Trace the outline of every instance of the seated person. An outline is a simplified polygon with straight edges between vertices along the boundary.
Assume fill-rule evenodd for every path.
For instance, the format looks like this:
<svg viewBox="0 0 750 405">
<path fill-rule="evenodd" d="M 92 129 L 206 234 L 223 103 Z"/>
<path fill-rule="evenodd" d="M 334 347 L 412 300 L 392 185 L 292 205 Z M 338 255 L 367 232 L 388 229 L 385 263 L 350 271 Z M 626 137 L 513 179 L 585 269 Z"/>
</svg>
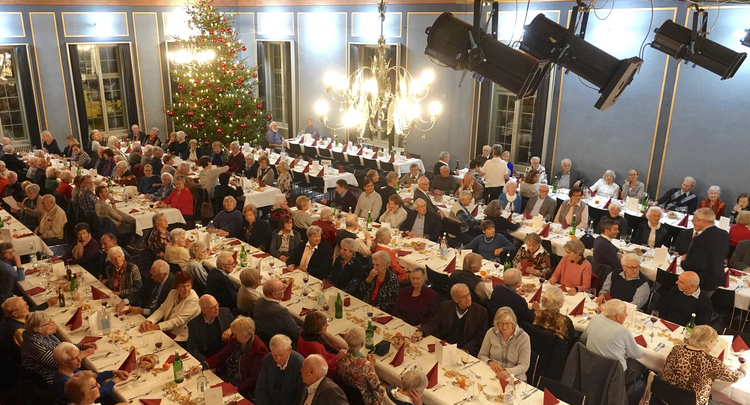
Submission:
<svg viewBox="0 0 750 405">
<path fill-rule="evenodd" d="M 534 324 L 553 333 L 559 337 L 565 340 L 570 347 L 575 341 L 576 332 L 573 323 L 569 317 L 559 312 L 565 303 L 565 296 L 560 288 L 552 286 L 543 291 L 541 299 L 541 308 L 535 311 Z"/>
<path fill-rule="evenodd" d="M 111 196 L 106 185 L 100 185 L 95 188 L 95 193 L 98 199 L 95 205 L 95 211 L 97 216 L 111 220 L 115 227 L 114 233 L 117 235 L 129 235 L 135 233 L 135 219 L 131 216 L 117 209 L 115 201 Z"/>
<path fill-rule="evenodd" d="M 270 166 L 269 160 L 267 156 L 263 155 L 258 158 L 258 166 L 256 178 L 258 179 L 267 185 L 273 184 L 275 179 L 275 172 Z"/>
<path fill-rule="evenodd" d="M 488 364 L 498 380 L 509 380 L 511 375 L 522 381 L 526 381 L 526 372 L 530 366 L 531 344 L 529 336 L 522 328 L 518 327 L 517 319 L 513 311 L 507 307 L 501 307 L 494 316 L 493 326 L 485 335 L 478 356 L 479 360 Z"/>
<path fill-rule="evenodd" d="M 473 193 L 473 198 L 477 201 L 482 198 L 484 188 L 477 180 L 476 182 L 473 172 L 467 172 L 462 179 L 460 185 L 454 194 L 457 198 L 463 190 L 469 191 Z"/>
<path fill-rule="evenodd" d="M 262 278 L 260 274 L 260 269 L 249 267 L 243 270 L 240 274 L 240 281 L 242 285 L 238 291 L 237 300 L 237 306 L 239 310 L 246 314 L 252 314 L 254 310 L 255 304 L 260 297 L 258 290 L 262 282 Z"/>
<path fill-rule="evenodd" d="M 147 243 L 148 248 L 151 249 L 156 256 L 163 259 L 164 257 L 166 246 L 171 243 L 170 233 L 168 231 L 168 222 L 165 215 L 162 213 L 158 213 L 152 217 L 152 223 L 153 227 L 149 235 Z"/>
<path fill-rule="evenodd" d="M 591 264 L 583 257 L 585 250 L 584 245 L 577 239 L 572 239 L 565 243 L 564 247 L 566 254 L 561 259 L 555 271 L 548 281 L 553 284 L 558 283 L 568 288 L 568 295 L 574 295 L 580 291 L 588 290 L 591 286 Z"/>
<path fill-rule="evenodd" d="M 336 354 L 329 352 L 327 347 L 333 348 L 336 351 L 347 349 L 346 345 L 341 343 L 331 335 L 327 334 L 328 323 L 326 314 L 319 311 L 309 313 L 305 316 L 303 329 L 297 342 L 297 351 L 305 357 L 315 354 L 320 355 L 326 359 L 329 369 L 329 376 L 336 372 L 336 362 L 337 358 Z"/>
<path fill-rule="evenodd" d="M 364 301 L 369 304 L 380 309 L 381 311 L 389 313 L 393 311 L 400 286 L 398 278 L 394 272 L 389 268 L 390 260 L 390 256 L 385 252 L 375 252 L 372 256 L 372 269 L 367 277 L 361 282 L 360 289 L 364 297 Z"/>
<path fill-rule="evenodd" d="M 712 315 L 712 300 L 700 288 L 700 277 L 695 272 L 689 271 L 685 271 L 679 275 L 675 286 L 670 289 L 661 300 L 660 310 L 659 313 L 662 318 L 683 326 L 687 325 L 691 318 L 691 314 L 696 314 L 696 319 L 695 321 L 697 325 L 705 325 L 710 324 Z"/>
<path fill-rule="evenodd" d="M 236 262 L 232 254 L 228 252 L 220 252 L 216 260 L 216 267 L 209 270 L 207 278 L 206 289 L 206 293 L 210 294 L 215 297 L 222 307 L 227 307 L 233 310 L 237 307 L 237 298 L 238 290 L 233 281 L 227 276 L 235 270 Z"/>
<path fill-rule="evenodd" d="M 273 229 L 275 230 L 280 228 L 280 224 L 279 221 L 283 215 L 287 215 L 291 216 L 293 213 L 289 206 L 285 195 L 279 194 L 274 197 L 274 202 L 271 209 L 269 216 L 269 221 Z"/>
<path fill-rule="evenodd" d="M 376 191 L 380 194 L 382 201 L 381 211 L 376 214 L 373 220 L 377 217 L 381 215 L 386 210 L 386 206 L 391 196 L 398 194 L 396 187 L 398 187 L 398 174 L 392 171 L 386 175 L 383 185 L 376 185 Z"/>
<path fill-rule="evenodd" d="M 278 334 L 282 334 L 288 337 L 293 341 L 297 341 L 300 334 L 300 329 L 295 320 L 285 306 L 281 306 L 281 300 L 284 295 L 284 291 L 286 287 L 282 281 L 278 279 L 272 278 L 264 283 L 263 288 L 263 296 L 255 303 L 254 315 L 258 328 L 267 336 L 273 336 Z"/>
<path fill-rule="evenodd" d="M 242 172 L 243 176 L 248 179 L 256 178 L 259 165 L 256 161 L 253 153 L 250 153 L 244 156 L 245 162 L 245 167 Z"/>
<path fill-rule="evenodd" d="M 426 201 L 420 198 L 415 200 L 414 205 L 414 210 L 409 212 L 404 221 L 399 229 L 407 234 L 409 238 L 421 237 L 437 242 L 442 234 L 442 223 L 439 215 L 428 211 Z"/>
<path fill-rule="evenodd" d="M 341 212 L 353 213 L 357 204 L 357 199 L 353 194 L 349 192 L 348 183 L 343 178 L 336 181 L 336 188 L 333 200 L 329 201 L 324 198 L 320 200 L 322 204 L 337 208 Z"/>
<path fill-rule="evenodd" d="M 594 251 L 593 258 L 596 263 L 609 266 L 613 272 L 618 272 L 621 270 L 620 261 L 622 254 L 619 250 L 611 241 L 616 238 L 619 232 L 619 227 L 617 223 L 611 220 L 605 218 L 601 220 L 602 234 L 596 238 L 594 242 L 593 249 Z"/>
<path fill-rule="evenodd" d="M 215 186 L 214 191 L 214 200 L 224 202 L 226 199 L 226 197 L 234 197 L 237 202 L 244 194 L 243 188 L 239 187 L 235 187 L 235 185 L 230 183 L 231 174 L 229 172 L 225 172 L 218 175 L 218 180 L 219 184 Z"/>
<path fill-rule="evenodd" d="M 418 183 L 418 179 L 425 176 L 420 172 L 419 164 L 413 162 L 410 166 L 409 172 L 402 175 L 400 179 L 400 183 L 401 187 L 406 188 L 416 187 Z"/>
<path fill-rule="evenodd" d="M 63 396 L 65 399 L 65 403 L 69 403 L 73 405 L 82 405 L 98 403 L 99 399 L 104 396 L 101 392 L 101 388 L 98 375 L 92 371 L 87 370 L 83 370 L 76 373 L 68 379 L 64 386 Z M 119 403 L 116 405 L 123 405 L 126 403 Z M 119 377 L 117 382 L 122 381 Z M 113 399 L 109 398 L 110 402 Z"/>
<path fill-rule="evenodd" d="M 532 169 L 526 172 L 524 179 L 520 184 L 519 189 L 519 194 L 523 197 L 529 198 L 534 197 L 538 197 L 539 193 L 540 181 L 540 173 L 537 171 Z"/>
<path fill-rule="evenodd" d="M 421 340 L 422 336 L 432 335 L 451 344 L 457 344 L 458 348 L 474 356 L 478 356 L 487 328 L 487 310 L 480 305 L 472 302 L 471 294 L 468 286 L 459 282 L 451 287 L 451 294 L 452 300 L 442 302 L 438 310 L 438 315 L 430 321 L 422 325 L 414 334 L 415 340 Z"/>
<path fill-rule="evenodd" d="M 321 228 L 322 232 L 323 241 L 329 245 L 332 249 L 336 246 L 338 229 L 338 221 L 334 220 L 332 209 L 328 207 L 324 207 L 319 212 L 320 218 L 311 224 Z"/>
<path fill-rule="evenodd" d="M 518 184 L 515 179 L 511 179 L 505 184 L 504 191 L 498 198 L 500 202 L 502 208 L 504 212 L 522 213 L 522 199 L 521 195 L 517 193 Z"/>
<path fill-rule="evenodd" d="M 364 405 L 377 405 L 382 403 L 384 393 L 375 370 L 376 360 L 374 354 L 369 354 L 366 359 L 361 353 L 365 342 L 365 333 L 363 328 L 359 326 L 352 326 L 343 337 L 349 349 L 339 351 L 336 362 L 336 374 L 338 378 L 359 390 L 362 396 Z M 316 355 L 311 355 L 306 361 L 313 360 L 318 362 L 323 358 Z"/>
<path fill-rule="evenodd" d="M 628 227 L 626 218 L 620 215 L 621 210 L 622 206 L 618 201 L 612 200 L 608 208 L 607 207 L 608 213 L 601 218 L 596 230 L 597 235 L 603 233 L 603 225 L 606 219 L 607 220 L 615 222 L 618 226 L 618 230 L 620 235 L 630 235 L 630 231 Z"/>
<path fill-rule="evenodd" d="M 161 176 L 154 174 L 152 166 L 148 164 L 143 167 L 143 176 L 139 181 L 137 189 L 138 193 L 145 194 L 152 194 L 156 193 L 159 189 L 161 185 Z"/>
<path fill-rule="evenodd" d="M 330 247 L 325 243 L 321 243 L 322 239 L 322 231 L 320 227 L 313 225 L 307 228 L 308 242 L 303 245 L 301 243 L 287 261 L 288 268 L 291 270 L 298 268 L 321 280 L 327 278 L 330 274 L 331 269 L 332 251 Z"/>
<path fill-rule="evenodd" d="M 116 163 L 115 169 L 111 176 L 114 183 L 118 185 L 125 186 L 137 186 L 137 181 L 135 177 L 129 169 L 127 161 L 121 160 Z"/>
<path fill-rule="evenodd" d="M 51 388 L 57 399 L 67 404 L 68 400 L 65 395 L 65 385 L 74 375 L 79 373 L 82 361 L 80 356 L 81 352 L 77 346 L 68 342 L 61 342 L 53 351 L 52 355 L 59 368 L 54 378 Z M 113 389 L 117 383 L 127 380 L 130 376 L 129 372 L 121 370 L 114 370 L 110 371 L 103 371 L 95 374 L 91 372 L 94 376 L 99 387 L 99 399 L 104 400 L 113 400 L 112 395 Z"/>
<path fill-rule="evenodd" d="M 473 216 L 468 208 L 472 202 L 472 193 L 465 191 L 460 194 L 459 200 L 455 202 L 451 209 L 450 215 L 450 219 L 456 222 L 458 222 L 462 233 L 461 238 L 464 243 L 468 243 L 481 233 L 478 227 L 481 223 L 481 221 Z"/>
<path fill-rule="evenodd" d="M 538 196 L 530 196 L 526 209 L 532 217 L 540 215 L 546 220 L 550 220 L 554 217 L 556 208 L 557 207 L 556 200 L 549 196 L 549 186 L 545 184 L 541 184 L 538 188 Z"/>
<path fill-rule="evenodd" d="M 272 235 L 272 231 L 270 226 L 266 220 L 260 219 L 257 216 L 257 208 L 252 204 L 247 204 L 242 208 L 243 224 L 240 239 L 254 247 L 255 247 L 265 252 L 269 252 Z"/>
<path fill-rule="evenodd" d="M 635 305 L 637 309 L 645 309 L 644 307 L 648 302 L 650 294 L 650 288 L 647 277 L 640 273 L 640 266 L 641 262 L 640 257 L 633 253 L 630 253 L 623 256 L 621 260 L 621 265 L 622 271 L 612 271 L 607 275 L 596 301 L 601 304 L 606 301 L 607 295 Z"/>
<path fill-rule="evenodd" d="M 179 175 L 174 178 L 174 184 L 175 188 L 169 196 L 165 199 L 156 203 L 156 208 L 173 208 L 179 210 L 187 224 L 191 224 L 194 218 L 194 202 L 192 194 L 189 189 L 185 185 L 185 178 L 181 175 Z"/>
<path fill-rule="evenodd" d="M 187 263 L 186 269 L 193 277 L 194 287 L 197 293 L 205 293 L 208 274 L 208 270 L 203 266 L 203 261 L 209 256 L 210 252 L 205 243 L 199 240 L 196 240 L 189 245 L 188 252 L 191 258 Z"/>
<path fill-rule="evenodd" d="M 311 208 L 311 202 L 309 198 L 305 196 L 299 196 L 296 200 L 295 205 L 297 210 L 293 212 L 292 217 L 294 227 L 301 229 L 306 229 L 311 226 L 313 221 L 312 217 L 309 212 Z"/>
<path fill-rule="evenodd" d="M 408 370 L 401 378 L 400 388 L 395 385 L 388 385 L 385 390 L 385 397 L 383 404 L 390 405 L 420 404 L 423 393 L 428 384 L 428 380 L 426 376 L 423 372 L 415 370 Z"/>
<path fill-rule="evenodd" d="M 360 194 L 357 204 L 354 211 L 354 214 L 361 218 L 367 219 L 368 215 L 374 220 L 377 217 L 381 210 L 382 204 L 382 199 L 380 195 L 375 192 L 375 185 L 371 179 L 365 178 L 362 183 L 364 192 Z"/>
<path fill-rule="evenodd" d="M 507 261 L 514 256 L 516 250 L 515 246 L 502 235 L 495 232 L 495 227 L 493 222 L 489 220 L 483 220 L 480 226 L 480 230 L 484 233 L 476 237 L 463 247 L 479 254 L 483 258 L 487 260 L 493 261 L 500 258 L 506 258 Z"/>
<path fill-rule="evenodd" d="M 56 200 L 53 195 L 49 194 L 41 198 L 41 206 L 43 213 L 38 227 L 33 231 L 48 245 L 58 245 L 64 243 L 64 229 L 65 225 L 68 221 L 65 211 L 56 204 Z"/>
<path fill-rule="evenodd" d="M 107 259 L 109 262 L 106 267 L 103 279 L 100 280 L 105 286 L 111 290 L 113 294 L 123 299 L 136 292 L 142 288 L 142 281 L 140 272 L 138 268 L 135 264 L 127 262 L 121 247 L 117 246 L 110 249 L 107 254 Z"/>
<path fill-rule="evenodd" d="M 34 229 L 39 225 L 39 221 L 43 213 L 41 205 L 40 186 L 36 184 L 29 184 L 24 189 L 26 197 L 19 203 L 20 209 L 13 208 L 12 212 L 19 220 L 23 225 L 29 229 Z"/>
<path fill-rule="evenodd" d="M 346 238 L 341 241 L 339 248 L 339 254 L 334 261 L 330 274 L 327 280 L 339 289 L 353 295 L 358 295 L 358 288 L 360 284 L 368 275 L 362 266 L 356 255 L 357 249 L 357 243 L 354 239 Z"/>
<path fill-rule="evenodd" d="M 590 188 L 590 190 L 596 193 L 595 195 L 600 197 L 617 199 L 619 195 L 620 188 L 618 184 L 614 181 L 616 177 L 614 171 L 610 170 L 606 170 L 602 178 L 596 181 Z"/>
<path fill-rule="evenodd" d="M 385 210 L 379 219 L 379 222 L 388 224 L 393 229 L 399 229 L 401 224 L 404 222 L 407 216 L 407 212 L 403 207 L 403 201 L 398 194 L 391 194 L 388 198 Z"/>
<path fill-rule="evenodd" d="M 262 369 L 256 385 L 254 403 L 260 405 L 299 404 L 302 393 L 305 388 L 301 373 L 304 357 L 292 349 L 291 339 L 284 335 L 275 335 L 270 339 L 269 346 L 271 353 L 265 356 L 262 362 Z"/>
<path fill-rule="evenodd" d="M 125 305 L 130 305 L 129 309 L 130 313 L 143 315 L 147 317 L 157 310 L 166 299 L 168 295 L 174 288 L 174 274 L 170 273 L 169 264 L 163 260 L 156 260 L 152 265 L 150 269 L 150 278 L 144 282 L 140 289 L 118 303 L 115 310 L 119 313 Z"/>
<path fill-rule="evenodd" d="M 738 243 L 736 248 L 731 258 L 730 263 L 731 268 L 740 270 L 744 271 L 750 267 L 750 240 L 746 240 Z"/>
<path fill-rule="evenodd" d="M 169 173 L 161 173 L 161 185 L 154 193 L 150 194 L 146 193 L 146 197 L 153 201 L 162 201 L 169 197 L 174 189 L 173 176 Z"/>
<path fill-rule="evenodd" d="M 519 229 L 522 224 L 513 222 L 503 215 L 502 204 L 499 200 L 496 199 L 489 202 L 485 208 L 484 212 L 486 220 L 490 220 L 494 223 L 496 232 L 504 235 L 508 240 L 508 233 Z"/>
<path fill-rule="evenodd" d="M 410 285 L 399 290 L 393 314 L 407 323 L 417 327 L 430 320 L 437 315 L 438 310 L 439 298 L 436 292 L 425 285 L 426 275 L 426 270 L 420 267 L 416 267 L 409 273 Z"/>
<path fill-rule="evenodd" d="M 215 355 L 225 347 L 227 342 L 231 336 L 231 330 L 230 326 L 235 318 L 228 308 L 221 307 L 213 296 L 205 294 L 198 301 L 201 314 L 192 319 L 187 323 L 188 333 L 188 339 L 185 348 L 195 359 L 202 362 Z"/>
<path fill-rule="evenodd" d="M 532 305 L 532 309 L 530 309 L 527 301 L 522 296 L 526 294 L 521 288 L 523 281 L 521 271 L 515 268 L 508 268 L 503 274 L 504 284 L 499 284 L 494 287 L 491 297 L 488 303 L 488 310 L 495 314 L 500 307 L 510 307 L 519 320 L 530 323 L 535 319 L 535 311 L 540 308 L 540 304 L 535 301 Z"/>
<path fill-rule="evenodd" d="M 217 234 L 219 236 L 233 238 L 240 238 L 242 234 L 243 216 L 241 212 L 235 209 L 237 204 L 235 198 L 231 196 L 226 196 L 223 200 L 223 210 L 217 214 L 207 227 L 208 232 Z"/>
<path fill-rule="evenodd" d="M 164 260 L 168 263 L 178 265 L 181 270 L 185 270 L 187 264 L 190 259 L 190 255 L 187 249 L 187 239 L 185 235 L 185 230 L 181 228 L 176 228 L 170 231 L 170 235 L 171 243 L 165 247 L 165 251 Z"/>
<path fill-rule="evenodd" d="M 74 229 L 74 233 L 76 237 L 76 242 L 72 245 L 71 249 L 60 258 L 68 265 L 78 264 L 96 277 L 101 275 L 102 270 L 100 267 L 100 251 L 97 243 L 90 233 L 88 224 L 83 222 L 76 225 Z"/>
<path fill-rule="evenodd" d="M 578 187 L 572 187 L 569 192 L 569 199 L 567 202 L 563 202 L 556 214 L 554 222 L 561 225 L 563 218 L 569 226 L 575 217 L 576 229 L 586 229 L 588 226 L 588 204 L 582 201 L 582 189 Z"/>
<path fill-rule="evenodd" d="M 450 172 L 450 168 L 446 165 L 442 165 L 440 168 L 439 174 L 436 174 L 432 182 L 430 189 L 431 192 L 439 191 L 447 195 L 452 195 L 459 186 L 457 181 L 454 176 Z"/>
<path fill-rule="evenodd" d="M 666 210 L 687 212 L 687 214 L 692 214 L 699 207 L 699 197 L 692 191 L 695 186 L 695 180 L 689 176 L 684 178 L 683 182 L 679 188 L 673 188 L 664 193 L 655 203 Z"/>
<path fill-rule="evenodd" d="M 469 253 L 464 256 L 462 269 L 457 269 L 450 274 L 449 283 L 451 285 L 458 283 L 466 284 L 470 289 L 472 293 L 472 299 L 480 303 L 484 302 L 490 298 L 492 291 L 486 286 L 482 277 L 478 275 L 482 266 L 482 256 L 476 253 Z"/>
<path fill-rule="evenodd" d="M 541 246 L 541 238 L 536 232 L 526 233 L 524 240 L 524 245 L 521 246 L 513 259 L 512 265 L 523 273 L 547 278 L 551 275 L 551 265 L 549 253 Z"/>
<path fill-rule="evenodd" d="M 375 239 L 377 243 L 373 247 L 373 253 L 381 251 L 388 253 L 390 260 L 389 268 L 397 275 L 399 281 L 403 281 L 408 278 L 408 274 L 404 268 L 399 263 L 396 254 L 390 249 L 391 235 L 390 229 L 381 226 L 376 233 Z"/>
<path fill-rule="evenodd" d="M 270 248 L 270 254 L 286 263 L 288 259 L 296 250 L 301 243 L 301 238 L 299 233 L 293 229 L 293 223 L 291 215 L 283 215 L 279 221 L 280 225 L 280 228 L 272 233 Z"/>
<path fill-rule="evenodd" d="M 357 245 L 356 253 L 361 257 L 370 257 L 372 253 L 371 247 L 374 242 L 370 233 L 365 230 L 363 231 L 364 239 L 358 237 L 357 233 L 359 232 L 359 218 L 354 214 L 350 214 L 345 217 L 345 227 L 337 232 L 337 242 L 340 246 L 341 241 L 348 238 L 354 240 Z"/>
<path fill-rule="evenodd" d="M 660 221 L 662 214 L 662 209 L 656 205 L 648 208 L 646 215 L 648 220 L 640 223 L 637 228 L 633 231 L 631 242 L 634 244 L 643 245 L 653 248 L 671 245 L 670 244 L 670 238 L 667 227 L 661 225 Z"/>
</svg>

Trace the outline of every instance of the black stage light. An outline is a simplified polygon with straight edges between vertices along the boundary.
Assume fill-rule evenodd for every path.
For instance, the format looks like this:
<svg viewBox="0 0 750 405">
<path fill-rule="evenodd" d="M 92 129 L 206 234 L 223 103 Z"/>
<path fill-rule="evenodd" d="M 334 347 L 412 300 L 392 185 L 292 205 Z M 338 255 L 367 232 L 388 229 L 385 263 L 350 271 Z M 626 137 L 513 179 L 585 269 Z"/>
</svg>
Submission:
<svg viewBox="0 0 750 405">
<path fill-rule="evenodd" d="M 436 20 L 431 27 L 427 28 L 427 45 L 424 53 L 455 70 L 466 70 L 474 72 L 502 86 L 513 93 L 519 98 L 525 98 L 534 94 L 547 72 L 549 65 L 547 61 L 537 59 L 503 44 L 480 29 L 479 40 L 475 42 L 472 33 L 473 26 L 457 18 L 448 12 L 444 12 Z"/>
<path fill-rule="evenodd" d="M 704 68 L 720 76 L 723 80 L 732 78 L 748 54 L 739 53 L 710 40 L 698 33 L 694 34 L 692 30 L 675 23 L 671 20 L 666 20 L 660 28 L 655 29 L 656 34 L 651 44 L 652 47 L 677 59 L 682 59 Z"/>
<path fill-rule="evenodd" d="M 535 17 L 529 25 L 525 26 L 525 32 L 521 42 L 520 49 L 539 59 L 546 59 L 578 75 L 598 88 L 601 95 L 595 105 L 596 109 L 605 110 L 614 105 L 624 90 L 626 86 L 630 84 L 643 63 L 642 59 L 635 57 L 619 60 L 577 36 L 573 35 L 572 31 L 560 25 L 540 14 Z"/>
<path fill-rule="evenodd" d="M 745 46 L 750 47 L 750 29 L 746 30 L 745 30 L 747 34 L 746 35 L 741 41 L 741 44 Z"/>
</svg>

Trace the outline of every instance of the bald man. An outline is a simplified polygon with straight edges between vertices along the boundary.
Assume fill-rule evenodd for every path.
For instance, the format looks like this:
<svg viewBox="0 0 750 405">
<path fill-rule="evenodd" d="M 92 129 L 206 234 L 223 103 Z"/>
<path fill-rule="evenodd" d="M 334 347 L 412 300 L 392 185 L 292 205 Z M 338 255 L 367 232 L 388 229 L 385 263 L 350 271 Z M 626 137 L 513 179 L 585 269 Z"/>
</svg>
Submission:
<svg viewBox="0 0 750 405">
<path fill-rule="evenodd" d="M 339 386 L 326 376 L 328 370 L 328 366 L 325 359 L 321 355 L 314 354 L 307 357 L 304 361 L 301 369 L 302 379 L 307 386 L 305 391 L 303 391 L 300 404 L 305 405 L 347 405 L 348 403 L 345 395 Z"/>
<path fill-rule="evenodd" d="M 186 350 L 192 354 L 199 361 L 204 361 L 220 351 L 226 344 L 231 335 L 230 323 L 236 318 L 232 314 L 229 308 L 224 307 L 220 307 L 216 298 L 209 294 L 205 294 L 198 300 L 202 315 L 194 318 L 188 322 L 189 335 L 186 346 Z"/>
<path fill-rule="evenodd" d="M 255 303 L 254 318 L 256 325 L 256 331 L 263 334 L 267 339 L 277 334 L 282 334 L 288 336 L 293 342 L 297 342 L 300 334 L 300 328 L 299 326 L 286 308 L 281 306 L 281 300 L 284 295 L 285 285 L 279 279 L 270 279 L 263 286 L 263 296 Z"/>
<path fill-rule="evenodd" d="M 710 324 L 712 313 L 712 303 L 710 298 L 700 287 L 701 280 L 697 273 L 690 271 L 686 271 L 679 275 L 676 285 L 669 290 L 663 298 L 661 303 L 660 314 L 664 319 L 678 324 L 684 326 L 690 321 L 692 312 L 696 314 L 696 325 Z"/>
</svg>

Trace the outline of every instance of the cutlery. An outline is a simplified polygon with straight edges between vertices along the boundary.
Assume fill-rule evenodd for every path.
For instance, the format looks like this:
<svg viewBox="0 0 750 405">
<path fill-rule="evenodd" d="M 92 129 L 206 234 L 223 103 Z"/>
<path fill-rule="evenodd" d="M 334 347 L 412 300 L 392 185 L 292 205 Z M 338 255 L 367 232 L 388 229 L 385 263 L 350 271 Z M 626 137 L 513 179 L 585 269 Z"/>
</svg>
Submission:
<svg viewBox="0 0 750 405">
<path fill-rule="evenodd" d="M 144 395 L 148 395 L 152 392 L 151 391 L 150 389 L 148 392 L 134 396 L 129 399 L 128 398 L 128 402 L 133 402 L 133 400 L 139 397 L 146 396 Z"/>
<path fill-rule="evenodd" d="M 474 375 L 480 380 L 483 378 L 474 372 L 472 371 L 474 370 L 469 369 L 469 373 L 470 372 Z"/>
<path fill-rule="evenodd" d="M 540 389 L 536 388 L 535 386 L 531 391 L 522 398 L 524 400 L 531 396 L 533 394 Z"/>
<path fill-rule="evenodd" d="M 446 382 L 444 383 L 439 385 L 433 389 L 431 390 L 434 392 L 448 385 L 448 383 Z"/>
<path fill-rule="evenodd" d="M 402 375 L 411 368 L 412 364 L 410 363 L 409 363 L 400 374 L 400 376 L 404 376 Z"/>
<path fill-rule="evenodd" d="M 139 375 L 134 378 L 120 383 L 119 386 L 120 387 L 121 387 L 130 383 L 136 382 L 140 380 L 143 377 Z"/>
<path fill-rule="evenodd" d="M 287 307 L 291 307 L 289 306 L 299 303 L 301 300 L 301 298 L 297 300 L 286 305 Z"/>
<path fill-rule="evenodd" d="M 101 358 L 105 358 L 109 356 L 112 352 L 110 351 L 105 354 L 97 356 L 91 357 L 90 360 L 97 360 Z"/>
<path fill-rule="evenodd" d="M 192 392 L 185 387 L 182 388 L 188 393 L 189 396 L 193 395 L 192 394 Z"/>
<path fill-rule="evenodd" d="M 464 366 L 463 365 L 463 369 L 467 369 L 475 364 L 479 363 L 479 360 L 475 360 L 477 361 L 473 361 L 468 363 Z"/>
<path fill-rule="evenodd" d="M 113 363 L 102 366 L 100 369 L 106 369 L 106 368 L 114 365 L 118 363 L 118 361 L 117 361 L 113 362 Z"/>
<path fill-rule="evenodd" d="M 591 316 L 587 315 L 581 320 L 577 322 L 580 324 L 582 324 L 586 322 L 591 318 L 589 317 Z"/>
<path fill-rule="evenodd" d="M 654 347 L 654 352 L 658 352 L 664 345 L 664 343 L 663 342 L 659 342 L 655 348 Z"/>
<path fill-rule="evenodd" d="M 453 404 L 455 405 L 459 405 L 467 401 L 470 397 L 471 396 L 466 396 L 465 398 L 461 400 L 456 402 L 456 403 Z"/>
</svg>

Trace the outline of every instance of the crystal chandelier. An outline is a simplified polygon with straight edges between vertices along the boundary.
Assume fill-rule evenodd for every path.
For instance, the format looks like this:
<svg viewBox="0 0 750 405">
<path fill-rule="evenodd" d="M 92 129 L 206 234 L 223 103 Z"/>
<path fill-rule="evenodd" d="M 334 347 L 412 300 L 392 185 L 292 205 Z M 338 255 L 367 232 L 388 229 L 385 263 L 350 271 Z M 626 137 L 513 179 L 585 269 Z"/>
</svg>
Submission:
<svg viewBox="0 0 750 405">
<path fill-rule="evenodd" d="M 347 78 L 343 76 L 330 73 L 325 76 L 327 91 L 344 114 L 342 122 L 338 124 L 331 124 L 327 115 L 329 108 L 327 101 L 319 101 L 314 108 L 320 116 L 320 120 L 326 127 L 335 131 L 348 128 L 356 132 L 358 141 L 362 143 L 366 132 L 388 135 L 392 146 L 398 145 L 400 139 L 406 145 L 406 138 L 415 130 L 424 133 L 431 130 L 437 122 L 442 106 L 437 102 L 430 103 L 428 109 L 429 117 L 423 120 L 421 103 L 432 89 L 434 74 L 431 70 L 423 71 L 421 78 L 415 78 L 404 67 L 392 66 L 385 58 L 386 49 L 384 31 L 384 25 L 386 5 L 382 0 L 379 8 L 381 30 L 378 42 L 378 55 L 373 57 L 371 66 L 361 66 Z"/>
</svg>

